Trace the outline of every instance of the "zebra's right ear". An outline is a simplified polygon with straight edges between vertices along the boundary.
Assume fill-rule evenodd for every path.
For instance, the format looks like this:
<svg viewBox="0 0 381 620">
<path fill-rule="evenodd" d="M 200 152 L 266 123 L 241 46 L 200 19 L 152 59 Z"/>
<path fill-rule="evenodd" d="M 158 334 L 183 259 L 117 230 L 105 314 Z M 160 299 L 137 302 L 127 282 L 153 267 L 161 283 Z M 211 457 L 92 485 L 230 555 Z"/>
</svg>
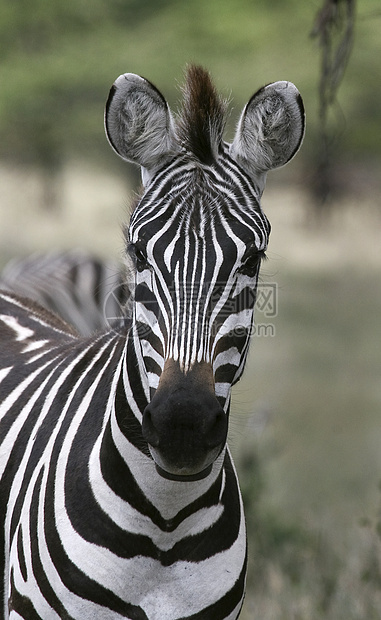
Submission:
<svg viewBox="0 0 381 620">
<path fill-rule="evenodd" d="M 147 80 L 135 74 L 127 73 L 118 77 L 112 87 L 106 104 L 105 115 L 105 131 L 111 146 L 120 157 L 137 164 L 143 168 L 143 180 L 145 181 L 161 166 L 180 150 L 177 142 L 171 113 L 168 105 L 162 94 Z"/>
<path fill-rule="evenodd" d="M 280 81 L 265 86 L 252 96 L 242 113 L 233 142 L 230 147 L 230 154 L 246 171 L 257 184 L 261 192 L 264 188 L 267 172 L 272 169 L 285 165 L 296 153 L 300 147 L 304 136 L 305 120 L 303 101 L 297 88 L 291 82 Z"/>
</svg>

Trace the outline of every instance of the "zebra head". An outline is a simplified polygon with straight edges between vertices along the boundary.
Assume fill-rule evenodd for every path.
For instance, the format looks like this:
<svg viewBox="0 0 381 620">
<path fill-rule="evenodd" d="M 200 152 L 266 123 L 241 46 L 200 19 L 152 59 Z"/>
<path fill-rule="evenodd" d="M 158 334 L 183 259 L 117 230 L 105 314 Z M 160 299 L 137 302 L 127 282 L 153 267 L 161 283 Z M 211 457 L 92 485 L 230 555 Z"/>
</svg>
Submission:
<svg viewBox="0 0 381 620">
<path fill-rule="evenodd" d="M 231 388 L 241 376 L 245 363 L 252 326 L 259 268 L 267 246 L 270 226 L 260 206 L 267 171 L 287 163 L 299 149 L 304 133 L 304 112 L 300 94 L 294 85 L 285 81 L 269 84 L 254 94 L 242 112 L 232 144 L 224 143 L 225 104 L 218 96 L 207 73 L 197 66 L 188 69 L 182 112 L 174 119 L 165 98 L 150 82 L 134 74 L 124 74 L 117 79 L 111 90 L 106 108 L 105 123 L 108 139 L 119 156 L 141 166 L 144 191 L 133 212 L 127 232 L 127 250 L 136 266 L 133 331 L 138 344 L 149 396 L 142 418 L 142 430 L 160 474 L 173 479 L 196 479 L 206 476 L 226 445 Z"/>
</svg>

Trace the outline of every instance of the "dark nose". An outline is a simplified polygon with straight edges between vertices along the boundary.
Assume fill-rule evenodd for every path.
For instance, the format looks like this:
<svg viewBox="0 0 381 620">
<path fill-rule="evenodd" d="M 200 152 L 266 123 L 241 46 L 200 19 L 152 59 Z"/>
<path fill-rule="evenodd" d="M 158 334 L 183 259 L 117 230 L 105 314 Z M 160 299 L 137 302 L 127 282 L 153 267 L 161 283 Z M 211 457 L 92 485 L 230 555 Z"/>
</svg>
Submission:
<svg viewBox="0 0 381 620">
<path fill-rule="evenodd" d="M 176 475 L 193 475 L 209 467 L 219 455 L 225 445 L 227 436 L 227 416 L 215 396 L 212 369 L 207 363 L 197 364 L 185 375 L 176 362 L 168 361 L 165 366 L 156 391 L 151 401 L 143 412 L 142 432 L 151 449 L 153 457 L 160 469 Z"/>
</svg>

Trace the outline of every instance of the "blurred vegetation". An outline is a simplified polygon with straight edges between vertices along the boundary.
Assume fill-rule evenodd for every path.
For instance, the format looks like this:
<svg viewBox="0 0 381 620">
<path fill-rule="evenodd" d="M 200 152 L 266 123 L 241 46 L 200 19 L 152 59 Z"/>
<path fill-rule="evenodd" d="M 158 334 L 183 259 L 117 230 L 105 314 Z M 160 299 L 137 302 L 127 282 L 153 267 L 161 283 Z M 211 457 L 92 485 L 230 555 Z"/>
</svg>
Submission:
<svg viewBox="0 0 381 620">
<path fill-rule="evenodd" d="M 179 98 L 178 83 L 182 81 L 183 67 L 190 62 L 201 63 L 210 70 L 222 92 L 228 95 L 232 92 L 235 111 L 232 122 L 253 91 L 264 83 L 286 78 L 296 83 L 304 97 L 308 118 L 308 130 L 301 161 L 306 163 L 307 173 L 313 167 L 316 156 L 316 136 L 318 129 L 318 90 L 320 63 L 319 43 L 310 36 L 319 4 L 316 0 L 267 1 L 263 0 L 191 0 L 184 2 L 173 0 L 20 0 L 2 0 L 0 15 L 0 158 L 9 163 L 38 166 L 45 172 L 46 183 L 52 185 L 63 163 L 74 156 L 119 166 L 105 141 L 102 122 L 103 107 L 111 84 L 119 74 L 128 71 L 145 75 L 159 87 L 172 104 Z M 378 78 L 381 38 L 381 12 L 378 0 L 359 0 L 353 52 L 333 115 L 333 122 L 343 134 L 340 155 L 346 162 L 381 157 L 381 143 L 379 139 L 381 82 Z"/>
<path fill-rule="evenodd" d="M 378 338 L 381 303 L 380 271 L 333 268 L 326 272 L 290 271 L 277 275 L 279 290 L 279 316 L 275 318 L 276 338 L 256 338 L 253 343 L 248 368 L 236 390 L 233 402 L 234 415 L 231 421 L 231 444 L 237 467 L 246 510 L 249 544 L 248 594 L 241 620 L 378 620 L 381 616 L 381 443 L 379 374 L 381 355 Z"/>
</svg>

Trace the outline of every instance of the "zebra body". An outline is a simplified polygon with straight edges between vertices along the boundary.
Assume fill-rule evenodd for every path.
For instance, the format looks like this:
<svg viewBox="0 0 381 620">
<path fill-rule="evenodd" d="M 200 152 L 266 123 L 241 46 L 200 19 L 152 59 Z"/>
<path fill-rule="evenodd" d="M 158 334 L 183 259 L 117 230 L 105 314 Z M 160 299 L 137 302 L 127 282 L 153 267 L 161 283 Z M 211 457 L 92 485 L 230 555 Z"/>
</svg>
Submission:
<svg viewBox="0 0 381 620">
<path fill-rule="evenodd" d="M 89 338 L 78 337 L 71 327 L 36 304 L 7 292 L 0 294 L 1 505 L 2 510 L 4 618 L 167 620 L 236 620 L 244 598 L 247 553 L 244 515 L 237 477 L 226 443 L 231 386 L 240 378 L 247 354 L 260 259 L 267 245 L 269 225 L 259 205 L 266 170 L 287 161 L 299 147 L 303 132 L 303 112 L 299 96 L 294 86 L 281 82 L 261 90 L 245 109 L 232 146 L 222 143 L 222 107 L 205 71 L 192 67 L 189 73 L 182 117 L 175 125 L 163 96 L 147 81 L 130 74 L 120 77 L 112 88 L 106 111 L 106 132 L 117 154 L 142 166 L 145 190 L 132 215 L 127 235 L 127 252 L 134 263 L 135 281 L 132 315 L 125 323 Z M 267 133 L 273 119 L 278 138 L 272 143 L 264 130 L 255 143 L 250 132 L 265 117 Z M 252 145 L 254 141 L 258 163 L 253 171 Z M 279 153 L 280 127 L 285 134 Z"/>
<path fill-rule="evenodd" d="M 139 364 L 133 342 L 122 334 L 104 334 L 81 342 L 57 322 L 53 328 L 47 326 L 47 313 L 35 314 L 18 298 L 3 294 L 2 299 L 10 310 L 8 328 L 10 339 L 9 357 L 17 355 L 18 365 L 11 367 L 21 381 L 3 404 L 9 411 L 3 422 L 10 425 L 1 454 L 1 497 L 10 496 L 5 517 L 6 544 L 10 551 L 7 570 L 10 576 L 12 611 L 10 617 L 73 618 L 145 618 L 163 620 L 191 616 L 220 599 L 219 590 L 233 600 L 231 617 L 236 617 L 240 603 L 246 552 L 244 520 L 235 473 L 228 454 L 220 456 L 214 464 L 214 470 L 204 481 L 176 482 L 152 474 L 152 458 L 142 450 L 140 436 L 136 438 L 137 446 L 125 439 L 123 425 L 137 426 L 136 415 L 148 401 L 142 388 L 137 394 L 129 366 Z M 95 600 L 75 596 L 76 587 L 94 587 L 93 566 L 103 567 L 96 576 Z M 7 365 L 1 375 L 0 390 L 8 393 L 7 378 L 11 378 Z M 98 406 L 103 415 L 93 419 L 90 429 L 87 420 Z M 57 419 L 56 401 L 66 402 Z M 197 571 L 192 570 L 192 557 L 197 558 Z M 19 411 L 20 393 L 26 405 Z M 220 537 L 224 537 L 222 548 L 227 544 L 229 548 L 223 554 Z M 20 506 L 21 493 L 26 483 L 27 489 Z M 78 525 L 87 511 L 90 519 Z M 43 506 L 47 522 L 38 514 Z M 32 615 L 25 597 L 38 615 Z M 209 617 L 224 617 L 211 610 Z M 102 461 L 102 446 L 108 448 Z M 237 588 L 237 571 L 242 574 Z M 65 432 L 65 438 L 59 442 L 59 435 Z M 210 574 L 216 590 L 211 589 Z M 72 399 L 65 396 L 70 389 Z M 228 531 L 224 519 L 229 519 Z"/>
<path fill-rule="evenodd" d="M 28 257 L 13 259 L 5 266 L 0 275 L 0 288 L 33 299 L 46 308 L 57 314 L 84 336 L 88 336 L 102 329 L 122 316 L 122 308 L 128 300 L 128 290 L 126 286 L 126 275 L 119 266 L 111 262 L 105 262 L 81 250 L 71 250 L 71 251 L 42 254 L 34 254 Z"/>
</svg>

